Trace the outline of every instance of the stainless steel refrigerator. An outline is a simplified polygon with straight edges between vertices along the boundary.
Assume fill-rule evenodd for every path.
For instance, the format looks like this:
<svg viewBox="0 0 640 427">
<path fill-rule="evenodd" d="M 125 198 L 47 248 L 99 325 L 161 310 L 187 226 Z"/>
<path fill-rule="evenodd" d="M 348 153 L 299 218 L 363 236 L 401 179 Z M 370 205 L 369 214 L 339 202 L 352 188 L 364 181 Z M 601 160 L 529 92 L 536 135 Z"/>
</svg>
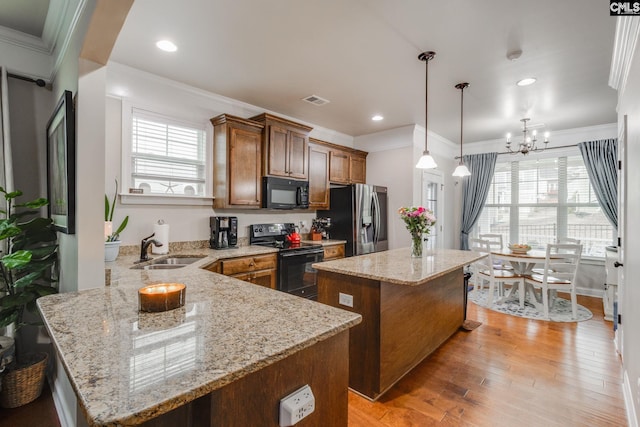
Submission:
<svg viewBox="0 0 640 427">
<path fill-rule="evenodd" d="M 317 217 L 330 217 L 331 226 L 328 232 L 331 239 L 346 240 L 345 255 L 352 256 L 381 251 L 388 249 L 388 227 L 387 220 L 388 216 L 387 187 L 364 184 L 353 184 L 347 186 L 330 188 L 330 210 L 317 210 Z"/>
</svg>

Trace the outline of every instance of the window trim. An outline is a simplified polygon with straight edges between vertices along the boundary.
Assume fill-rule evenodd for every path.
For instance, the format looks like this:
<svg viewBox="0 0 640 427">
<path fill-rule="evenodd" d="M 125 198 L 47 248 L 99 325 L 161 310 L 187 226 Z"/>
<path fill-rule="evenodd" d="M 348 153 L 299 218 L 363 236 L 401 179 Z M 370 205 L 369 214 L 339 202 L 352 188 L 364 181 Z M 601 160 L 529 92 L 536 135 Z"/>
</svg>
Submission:
<svg viewBox="0 0 640 427">
<path fill-rule="evenodd" d="M 210 206 L 214 200 L 213 193 L 213 170 L 212 153 L 213 128 L 210 122 L 203 123 L 194 121 L 161 108 L 140 103 L 133 103 L 123 98 L 122 103 L 121 168 L 120 203 L 125 204 L 154 205 L 177 205 Z M 131 186 L 132 135 L 134 110 L 138 110 L 148 117 L 157 117 L 166 123 L 204 130 L 205 168 L 205 187 L 204 196 L 165 195 L 151 194 L 140 194 L 128 193 Z"/>
</svg>

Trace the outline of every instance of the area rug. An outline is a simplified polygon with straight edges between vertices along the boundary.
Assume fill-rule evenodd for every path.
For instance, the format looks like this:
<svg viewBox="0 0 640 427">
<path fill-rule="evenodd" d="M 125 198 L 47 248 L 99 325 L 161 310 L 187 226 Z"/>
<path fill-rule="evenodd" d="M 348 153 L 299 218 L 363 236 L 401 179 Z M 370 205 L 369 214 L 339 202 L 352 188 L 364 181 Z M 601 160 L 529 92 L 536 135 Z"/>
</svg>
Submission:
<svg viewBox="0 0 640 427">
<path fill-rule="evenodd" d="M 571 301 L 563 298 L 557 298 L 550 310 L 550 319 L 545 318 L 543 311 L 539 310 L 529 301 L 530 297 L 528 292 L 525 299 L 525 308 L 520 308 L 517 296 L 504 302 L 499 304 L 494 301 L 491 307 L 486 307 L 488 295 L 488 290 L 484 289 L 477 291 L 470 291 L 468 294 L 468 300 L 485 308 L 502 313 L 525 318 L 558 322 L 571 322 L 588 320 L 593 316 L 590 310 L 578 304 L 577 311 L 577 320 L 572 319 Z"/>
</svg>

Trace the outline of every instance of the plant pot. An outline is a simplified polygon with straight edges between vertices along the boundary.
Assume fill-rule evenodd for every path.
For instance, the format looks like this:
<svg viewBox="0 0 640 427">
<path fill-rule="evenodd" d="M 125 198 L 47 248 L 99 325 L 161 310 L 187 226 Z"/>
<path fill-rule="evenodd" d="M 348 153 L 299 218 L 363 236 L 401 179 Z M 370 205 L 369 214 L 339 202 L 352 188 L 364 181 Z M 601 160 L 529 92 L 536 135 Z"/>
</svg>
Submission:
<svg viewBox="0 0 640 427">
<path fill-rule="evenodd" d="M 2 380 L 0 394 L 0 406 L 4 408 L 15 408 L 24 405 L 33 401 L 39 397 L 43 388 L 48 357 L 48 353 L 38 353 L 27 356 L 30 363 L 26 366 L 9 370 L 2 376 Z"/>
<path fill-rule="evenodd" d="M 115 261 L 119 253 L 120 241 L 115 241 L 113 242 L 105 242 L 105 262 L 110 262 Z"/>
</svg>

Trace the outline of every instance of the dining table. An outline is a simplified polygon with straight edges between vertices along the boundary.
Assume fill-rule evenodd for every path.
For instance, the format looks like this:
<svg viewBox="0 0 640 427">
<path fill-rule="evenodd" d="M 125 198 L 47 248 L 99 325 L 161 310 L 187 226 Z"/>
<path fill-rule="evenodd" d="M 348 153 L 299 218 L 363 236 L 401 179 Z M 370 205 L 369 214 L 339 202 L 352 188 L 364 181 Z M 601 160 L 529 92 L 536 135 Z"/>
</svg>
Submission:
<svg viewBox="0 0 640 427">
<path fill-rule="evenodd" d="M 515 252 L 507 248 L 491 250 L 494 265 L 498 264 L 505 265 L 506 262 L 511 265 L 515 274 L 522 277 L 533 274 L 533 270 L 537 264 L 544 264 L 546 259 L 546 250 L 540 250 L 532 249 L 526 252 Z M 528 300 L 538 309 L 542 309 L 542 300 L 538 299 L 532 285 L 527 283 L 523 280 L 524 293 L 530 293 L 532 297 Z M 514 286 L 507 295 L 497 302 L 504 302 L 513 298 L 513 290 L 517 288 Z"/>
</svg>

